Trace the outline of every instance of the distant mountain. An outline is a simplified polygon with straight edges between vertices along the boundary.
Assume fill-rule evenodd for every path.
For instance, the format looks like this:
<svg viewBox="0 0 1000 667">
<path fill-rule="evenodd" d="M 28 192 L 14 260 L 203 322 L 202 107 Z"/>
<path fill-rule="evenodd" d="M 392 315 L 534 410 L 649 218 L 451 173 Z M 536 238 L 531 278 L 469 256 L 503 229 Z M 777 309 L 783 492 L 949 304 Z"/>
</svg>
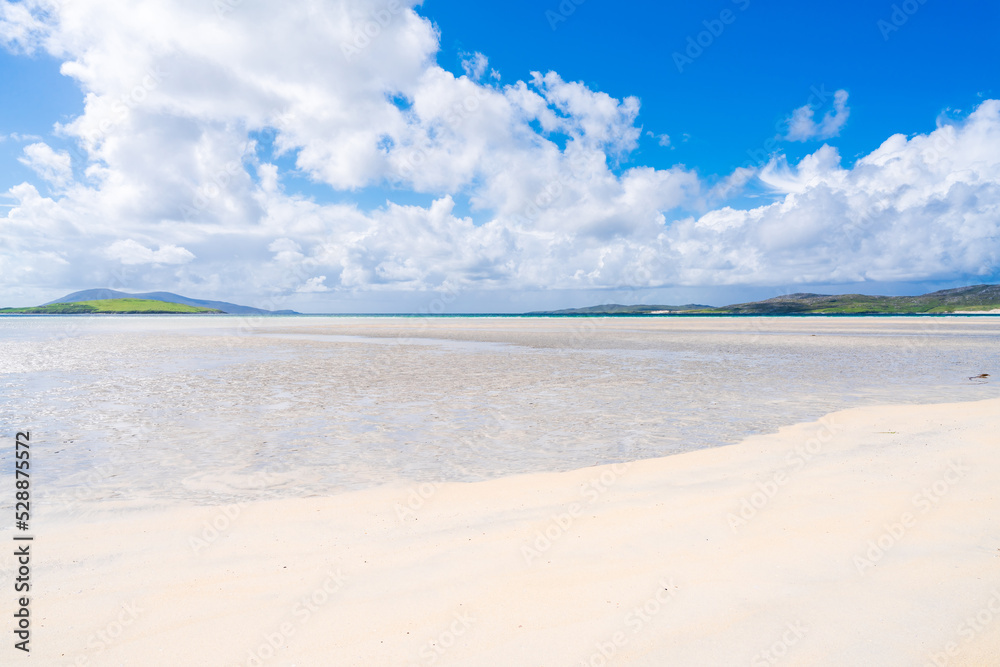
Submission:
<svg viewBox="0 0 1000 667">
<path fill-rule="evenodd" d="M 712 312 L 723 314 L 891 314 L 948 313 L 956 311 L 987 311 L 1000 308 L 1000 285 L 978 285 L 967 287 L 944 290 L 918 296 L 873 296 L 856 294 L 838 295 L 827 295 L 799 293 L 776 297 L 762 301 L 732 305 L 714 309 Z"/>
<path fill-rule="evenodd" d="M 643 305 L 627 306 L 612 304 L 583 308 L 527 313 L 531 315 L 657 315 L 661 314 L 714 315 L 736 314 L 741 315 L 847 314 L 944 314 L 958 311 L 981 312 L 1000 309 L 1000 285 L 977 285 L 968 287 L 943 290 L 919 296 L 873 296 L 856 294 L 838 295 L 826 295 L 807 293 L 798 293 L 780 296 L 761 301 L 718 307 L 698 305 L 673 306 Z"/>
<path fill-rule="evenodd" d="M 0 309 L 0 314 L 57 314 L 61 315 L 72 314 L 213 314 L 223 312 L 218 310 L 162 301 L 123 298 L 122 299 L 99 300 L 49 304 L 37 307 L 19 308 L 6 308 Z"/>
<path fill-rule="evenodd" d="M 99 288 L 76 292 L 42 305 L 47 306 L 60 303 L 71 303 L 125 298 L 157 301 L 217 310 L 227 314 L 250 315 L 256 314 L 269 315 L 300 314 L 291 310 L 270 311 L 226 302 L 194 299 L 167 292 L 159 292 L 135 294 L 108 289 Z"/>
</svg>

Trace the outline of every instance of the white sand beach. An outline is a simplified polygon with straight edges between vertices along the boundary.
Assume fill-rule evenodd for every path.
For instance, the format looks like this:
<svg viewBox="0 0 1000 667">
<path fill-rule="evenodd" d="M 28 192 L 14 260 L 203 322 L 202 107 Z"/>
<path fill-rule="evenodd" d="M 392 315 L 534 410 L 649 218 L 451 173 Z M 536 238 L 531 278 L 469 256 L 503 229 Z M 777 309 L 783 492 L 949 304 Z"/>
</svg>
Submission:
<svg viewBox="0 0 1000 667">
<path fill-rule="evenodd" d="M 84 665 L 960 665 L 1000 665 L 1000 399 L 960 404 L 852 409 L 730 446 L 628 464 L 470 483 L 372 489 L 334 496 L 254 502 L 242 506 L 139 509 L 107 503 L 85 520 L 47 522 L 38 528 L 35 664 Z"/>
</svg>

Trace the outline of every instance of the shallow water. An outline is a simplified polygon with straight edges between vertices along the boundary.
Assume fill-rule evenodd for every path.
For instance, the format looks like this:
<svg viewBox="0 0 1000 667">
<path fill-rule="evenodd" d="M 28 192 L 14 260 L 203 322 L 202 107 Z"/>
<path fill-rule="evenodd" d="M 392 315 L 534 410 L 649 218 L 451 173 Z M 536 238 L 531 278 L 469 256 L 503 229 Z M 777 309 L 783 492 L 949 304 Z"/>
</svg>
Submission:
<svg viewBox="0 0 1000 667">
<path fill-rule="evenodd" d="M 847 407 L 892 403 L 933 403 L 1000 397 L 1000 318 L 414 318 L 50 317 L 0 318 L 0 414 L 6 434 L 31 429 L 35 497 L 54 510 L 73 511 L 99 500 L 222 502 L 276 496 L 324 494 L 382 484 L 448 480 L 471 481 L 524 472 L 555 471 L 727 444 Z M 2 448 L 0 465 L 10 469 L 11 447 Z M 982 372 L 994 377 L 970 381 Z"/>
</svg>

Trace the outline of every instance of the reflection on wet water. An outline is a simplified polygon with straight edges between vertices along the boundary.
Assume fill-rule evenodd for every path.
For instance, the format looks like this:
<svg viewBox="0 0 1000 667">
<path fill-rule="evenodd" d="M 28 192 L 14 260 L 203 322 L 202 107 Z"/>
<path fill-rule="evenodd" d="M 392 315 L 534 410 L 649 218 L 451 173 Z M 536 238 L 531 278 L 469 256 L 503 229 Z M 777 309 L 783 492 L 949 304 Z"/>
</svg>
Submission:
<svg viewBox="0 0 1000 667">
<path fill-rule="evenodd" d="M 351 318 L 271 318 L 248 327 L 230 318 L 49 318 L 0 319 L 1 414 L 6 432 L 29 428 L 38 444 L 34 459 L 35 487 L 52 510 L 71 510 L 101 498 L 219 502 L 274 496 L 323 494 L 399 481 L 477 480 L 515 473 L 561 470 L 724 444 L 846 407 L 884 403 L 965 401 L 1000 396 L 1000 318 L 703 319 L 575 320 L 458 318 L 427 321 Z M 9 451 L 1 452 L 0 465 L 9 465 Z"/>
</svg>

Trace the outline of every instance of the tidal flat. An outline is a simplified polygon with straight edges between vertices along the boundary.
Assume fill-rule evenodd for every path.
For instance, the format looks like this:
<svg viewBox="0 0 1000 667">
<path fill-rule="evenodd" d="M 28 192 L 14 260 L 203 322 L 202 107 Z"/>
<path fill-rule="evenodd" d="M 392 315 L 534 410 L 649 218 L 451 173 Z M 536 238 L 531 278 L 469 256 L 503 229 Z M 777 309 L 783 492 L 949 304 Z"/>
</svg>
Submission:
<svg viewBox="0 0 1000 667">
<path fill-rule="evenodd" d="M 52 508 L 78 509 L 81 504 L 114 499 L 154 505 L 178 501 L 213 504 L 269 498 L 326 495 L 389 484 L 482 481 L 521 473 L 558 472 L 730 444 L 843 409 L 862 406 L 972 401 L 1000 397 L 1000 317 L 742 317 L 720 318 L 296 317 L 47 316 L 0 320 L 0 366 L 5 380 L 0 412 L 9 429 L 31 429 L 37 447 L 35 472 Z"/>
</svg>

